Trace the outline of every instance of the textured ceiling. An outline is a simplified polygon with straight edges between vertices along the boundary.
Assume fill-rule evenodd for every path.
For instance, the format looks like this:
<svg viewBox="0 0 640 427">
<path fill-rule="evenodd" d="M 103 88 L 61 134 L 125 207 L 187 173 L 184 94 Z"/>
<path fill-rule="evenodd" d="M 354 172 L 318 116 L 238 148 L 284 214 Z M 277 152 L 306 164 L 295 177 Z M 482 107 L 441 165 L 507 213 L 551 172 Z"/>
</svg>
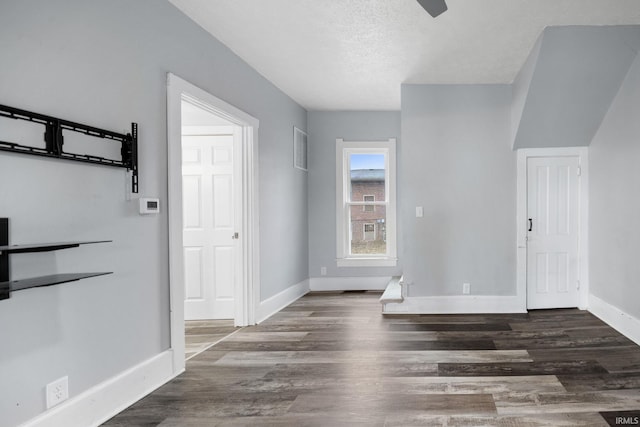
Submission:
<svg viewBox="0 0 640 427">
<path fill-rule="evenodd" d="M 436 84 L 511 83 L 522 66 L 537 38 L 546 26 L 565 25 L 607 25 L 640 24 L 640 0 L 447 0 L 449 10 L 435 19 L 430 17 L 415 0 L 168 0 L 227 46 L 275 85 L 308 110 L 400 110 L 400 84 L 405 83 Z"/>
</svg>

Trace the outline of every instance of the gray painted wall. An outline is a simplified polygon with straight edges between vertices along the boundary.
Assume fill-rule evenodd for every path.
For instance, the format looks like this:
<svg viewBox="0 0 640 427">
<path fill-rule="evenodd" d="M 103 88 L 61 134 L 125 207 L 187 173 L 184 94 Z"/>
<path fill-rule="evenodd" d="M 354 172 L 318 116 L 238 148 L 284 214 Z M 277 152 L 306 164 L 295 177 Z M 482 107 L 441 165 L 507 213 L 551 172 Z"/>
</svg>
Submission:
<svg viewBox="0 0 640 427">
<path fill-rule="evenodd" d="M 166 73 L 170 71 L 260 119 L 261 263 L 262 298 L 264 299 L 308 277 L 307 175 L 292 168 L 292 126 L 306 129 L 306 112 L 221 44 L 165 1 L 10 0 L 0 3 L 0 103 L 126 132 L 132 120 L 140 124 L 140 195 L 160 197 L 163 204 L 167 202 L 166 103 Z M 102 167 L 0 153 L 0 216 L 11 217 L 11 243 L 87 239 L 113 239 L 113 243 L 40 254 L 13 255 L 13 278 L 60 272 L 89 271 L 114 271 L 113 275 L 48 288 L 15 293 L 10 300 L 0 301 L 0 420 L 0 426 L 14 426 L 44 411 L 44 385 L 68 374 L 71 397 L 169 348 L 168 227 L 166 205 L 159 216 L 142 217 L 137 214 L 137 201 L 127 201 L 125 172 Z"/>
<path fill-rule="evenodd" d="M 637 52 L 640 27 L 593 27 L 570 26 L 546 28 L 542 36 L 542 43 L 529 89 L 519 122 L 513 148 L 584 146 L 589 144 L 611 104 Z"/>
<path fill-rule="evenodd" d="M 640 157 L 640 120 L 640 58 L 636 58 L 617 96 L 589 148 L 590 178 L 589 222 L 590 253 L 589 257 L 590 277 L 590 292 L 612 305 L 640 319 L 640 289 L 637 284 L 640 273 L 640 264 L 637 259 L 640 248 L 640 229 L 636 226 L 640 209 L 640 169 L 637 162 Z"/>
<path fill-rule="evenodd" d="M 327 267 L 327 277 L 337 277 L 352 276 L 356 277 L 373 276 L 392 276 L 402 272 L 401 237 L 401 224 L 398 224 L 398 252 L 399 262 L 397 267 L 389 268 L 372 268 L 336 267 L 336 139 L 341 138 L 345 140 L 385 140 L 391 138 L 398 138 L 398 148 L 402 143 L 400 139 L 400 112 L 308 112 L 309 143 L 309 272 L 311 277 L 320 277 L 320 270 L 323 266 Z M 399 185 L 397 190 L 401 192 Z"/>
<path fill-rule="evenodd" d="M 520 122 L 536 67 L 544 33 L 542 33 L 538 38 L 534 46 L 518 74 L 512 84 L 511 142 L 510 140 L 511 147 L 515 144 L 516 135 L 520 124 Z"/>
<path fill-rule="evenodd" d="M 405 280 L 413 285 L 410 289 L 410 296 L 461 295 L 463 282 L 471 283 L 471 294 L 494 295 L 516 295 L 516 269 L 516 155 L 509 147 L 510 129 L 511 86 L 505 85 L 402 85 L 402 144 L 399 157 L 399 183 L 402 193 L 399 216 L 403 225 L 403 259 Z M 424 206 L 424 218 L 415 218 L 415 206 Z"/>
</svg>

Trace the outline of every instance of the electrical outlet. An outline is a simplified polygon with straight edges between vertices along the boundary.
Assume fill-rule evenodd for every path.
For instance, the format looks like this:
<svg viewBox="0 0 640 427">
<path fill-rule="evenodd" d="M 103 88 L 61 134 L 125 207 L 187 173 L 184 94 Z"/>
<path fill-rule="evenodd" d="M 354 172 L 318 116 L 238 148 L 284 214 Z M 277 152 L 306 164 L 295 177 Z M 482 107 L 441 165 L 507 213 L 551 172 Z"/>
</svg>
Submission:
<svg viewBox="0 0 640 427">
<path fill-rule="evenodd" d="M 322 268 L 321 266 L 320 272 L 321 276 L 326 276 L 327 272 L 327 268 L 323 266 Z"/>
<path fill-rule="evenodd" d="M 463 283 L 463 294 L 470 294 L 470 283 Z"/>
<path fill-rule="evenodd" d="M 69 396 L 68 391 L 68 377 L 66 376 L 47 384 L 46 389 L 46 405 L 47 409 L 57 405 L 62 402 L 68 399 Z"/>
</svg>

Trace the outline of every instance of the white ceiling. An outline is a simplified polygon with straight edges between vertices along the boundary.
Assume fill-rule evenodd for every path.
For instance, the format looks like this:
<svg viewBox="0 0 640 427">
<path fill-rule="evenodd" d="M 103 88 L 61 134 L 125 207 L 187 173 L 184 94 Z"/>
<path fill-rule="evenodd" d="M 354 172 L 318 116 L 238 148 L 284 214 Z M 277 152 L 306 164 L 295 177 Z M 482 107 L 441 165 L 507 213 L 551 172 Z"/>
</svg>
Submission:
<svg viewBox="0 0 640 427">
<path fill-rule="evenodd" d="M 567 25 L 609 25 L 640 24 L 640 0 L 447 0 L 449 10 L 435 19 L 430 17 L 415 0 L 169 0 L 279 88 L 308 110 L 400 110 L 400 84 L 405 83 L 436 84 L 511 83 L 522 66 L 537 38 L 546 26 Z"/>
</svg>

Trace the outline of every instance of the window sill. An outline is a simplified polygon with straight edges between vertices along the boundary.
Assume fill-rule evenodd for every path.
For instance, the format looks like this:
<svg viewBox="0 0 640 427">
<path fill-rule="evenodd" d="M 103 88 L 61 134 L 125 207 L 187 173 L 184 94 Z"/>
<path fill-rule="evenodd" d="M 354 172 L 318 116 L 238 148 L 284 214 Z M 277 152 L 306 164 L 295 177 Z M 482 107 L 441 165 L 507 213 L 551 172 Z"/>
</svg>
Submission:
<svg viewBox="0 0 640 427">
<path fill-rule="evenodd" d="M 340 258 L 336 260 L 338 267 L 393 267 L 397 266 L 397 258 L 377 257 L 379 258 L 357 258 Z"/>
</svg>

